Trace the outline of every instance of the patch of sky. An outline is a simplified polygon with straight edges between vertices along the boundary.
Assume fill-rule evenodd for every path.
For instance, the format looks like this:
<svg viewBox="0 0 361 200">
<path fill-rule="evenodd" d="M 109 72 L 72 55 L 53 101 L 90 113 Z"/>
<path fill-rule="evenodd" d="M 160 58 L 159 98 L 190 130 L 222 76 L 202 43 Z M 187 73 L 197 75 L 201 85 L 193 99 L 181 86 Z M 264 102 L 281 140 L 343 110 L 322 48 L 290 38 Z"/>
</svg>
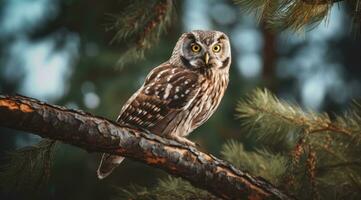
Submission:
<svg viewBox="0 0 361 200">
<path fill-rule="evenodd" d="M 263 63 L 262 64 L 261 50 L 263 46 L 263 38 L 261 33 L 257 27 L 248 26 L 244 26 L 238 25 L 233 31 L 231 35 L 233 48 L 235 49 L 237 65 L 242 76 L 246 78 L 255 78 L 259 77 L 262 71 Z"/>
<path fill-rule="evenodd" d="M 263 46 L 263 37 L 259 30 L 255 28 L 243 27 L 237 27 L 232 33 L 232 43 L 233 47 L 242 53 L 243 52 L 250 52 L 255 53 L 260 51 Z"/>
<path fill-rule="evenodd" d="M 86 107 L 90 109 L 94 109 L 98 107 L 100 103 L 100 98 L 95 92 L 96 88 L 93 82 L 87 81 L 83 83 L 81 87 L 81 91 L 83 95 L 83 102 Z"/>
<path fill-rule="evenodd" d="M 22 94 L 42 99 L 53 101 L 60 97 L 64 94 L 66 87 L 65 83 L 71 74 L 72 68 L 72 63 L 77 56 L 79 40 L 77 36 L 73 35 L 68 35 L 68 39 L 67 39 L 63 49 L 54 51 L 54 47 L 56 42 L 53 38 L 48 38 L 35 43 L 30 42 L 26 39 L 21 39 L 16 41 L 9 50 L 10 52 L 10 56 L 6 67 L 10 69 L 16 69 L 19 65 L 26 75 L 23 80 L 22 85 L 19 92 Z M 15 70 L 9 70 L 14 74 L 19 73 Z"/>
<path fill-rule="evenodd" d="M 262 69 L 262 59 L 259 54 L 255 53 L 249 53 L 239 56 L 238 57 L 238 66 L 240 71 L 244 77 L 249 78 L 254 78 L 258 77 L 261 73 Z"/>
<path fill-rule="evenodd" d="M 292 77 L 296 79 L 300 90 L 302 104 L 307 107 L 317 110 L 321 109 L 326 99 L 326 95 L 329 94 L 334 101 L 342 103 L 348 99 L 350 95 L 350 91 L 345 89 L 347 84 L 344 80 L 342 66 L 334 59 L 330 59 L 330 55 L 328 55 L 328 41 L 341 37 L 344 32 L 343 20 L 344 20 L 342 8 L 334 6 L 328 18 L 324 20 L 321 24 L 303 36 L 288 33 L 280 35 L 278 50 L 281 55 L 286 55 L 286 57 L 281 57 L 277 65 L 277 75 L 281 78 Z M 286 54 L 292 50 L 293 54 Z"/>
<path fill-rule="evenodd" d="M 220 1 L 218 1 L 215 5 L 211 7 L 210 12 L 212 19 L 215 21 L 219 24 L 223 25 L 227 25 L 231 24 L 235 22 L 237 18 L 237 14 L 235 9 L 233 9 L 230 5 L 223 3 Z"/>
<path fill-rule="evenodd" d="M 10 80 L 19 79 L 23 79 L 19 93 L 44 100 L 54 101 L 63 95 L 66 89 L 66 81 L 71 73 L 72 64 L 77 59 L 80 41 L 76 34 L 65 31 L 61 31 L 46 38 L 40 39 L 35 42 L 28 39 L 27 34 L 33 30 L 42 26 L 45 22 L 53 19 L 57 16 L 58 10 L 58 0 L 5 0 L 3 5 L 2 12 L 0 16 L 0 40 L 5 40 L 10 37 L 13 38 L 7 45 L 5 59 L 2 60 L 5 70 L 5 77 Z M 64 38 L 64 48 L 55 50 L 56 36 Z"/>
<path fill-rule="evenodd" d="M 25 33 L 30 31 L 41 26 L 43 23 L 56 17 L 58 10 L 56 0 L 3 0 L 2 5 L 3 6 L 0 21 L 0 37 L 4 37 L 9 36 L 14 34 Z"/>
<path fill-rule="evenodd" d="M 212 25 L 211 21 L 209 17 L 208 11 L 210 8 L 210 3 L 208 2 L 196 0 L 185 0 L 184 2 L 184 6 L 183 10 L 185 11 L 183 15 L 183 22 L 185 31 L 200 30 L 198 29 L 207 30 L 212 29 Z"/>
</svg>

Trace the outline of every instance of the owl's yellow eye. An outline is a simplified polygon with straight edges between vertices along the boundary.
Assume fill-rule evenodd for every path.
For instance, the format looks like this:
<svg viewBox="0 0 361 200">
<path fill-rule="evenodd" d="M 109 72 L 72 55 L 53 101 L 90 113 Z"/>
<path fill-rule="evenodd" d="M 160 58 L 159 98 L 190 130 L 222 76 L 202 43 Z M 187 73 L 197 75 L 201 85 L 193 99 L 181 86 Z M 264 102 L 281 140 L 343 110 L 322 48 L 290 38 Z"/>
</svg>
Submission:
<svg viewBox="0 0 361 200">
<path fill-rule="evenodd" d="M 221 50 L 221 46 L 217 44 L 212 47 L 213 52 L 217 53 Z"/>
<path fill-rule="evenodd" d="M 191 49 L 194 53 L 198 53 L 201 49 L 201 47 L 197 44 L 193 44 L 191 45 Z"/>
</svg>

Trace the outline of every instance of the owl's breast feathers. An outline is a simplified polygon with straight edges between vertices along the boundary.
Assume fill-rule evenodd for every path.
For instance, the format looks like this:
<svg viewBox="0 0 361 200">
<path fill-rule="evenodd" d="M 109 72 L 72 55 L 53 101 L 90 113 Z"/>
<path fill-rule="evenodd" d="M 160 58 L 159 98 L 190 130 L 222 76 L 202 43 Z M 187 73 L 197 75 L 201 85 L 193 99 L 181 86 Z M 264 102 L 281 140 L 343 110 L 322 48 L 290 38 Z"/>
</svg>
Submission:
<svg viewBox="0 0 361 200">
<path fill-rule="evenodd" d="M 147 77 L 143 85 L 127 102 L 123 107 L 119 116 L 117 122 L 121 124 L 129 125 L 145 129 L 155 134 L 161 135 L 178 134 L 186 135 L 195 128 L 204 122 L 214 111 L 223 95 L 224 91 L 222 91 L 221 86 L 215 86 L 211 88 L 205 88 L 211 86 L 215 80 L 211 81 L 198 73 L 181 67 L 172 66 L 171 64 L 165 63 L 153 69 Z M 211 102 L 201 102 L 209 100 Z M 228 84 L 228 75 L 227 82 Z"/>
</svg>

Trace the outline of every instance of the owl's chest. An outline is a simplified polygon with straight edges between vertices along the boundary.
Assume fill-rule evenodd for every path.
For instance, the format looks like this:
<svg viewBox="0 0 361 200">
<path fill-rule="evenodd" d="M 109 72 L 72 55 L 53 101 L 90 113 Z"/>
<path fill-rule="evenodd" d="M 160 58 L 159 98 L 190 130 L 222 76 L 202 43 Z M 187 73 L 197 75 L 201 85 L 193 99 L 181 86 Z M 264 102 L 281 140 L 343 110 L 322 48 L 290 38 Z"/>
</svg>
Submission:
<svg viewBox="0 0 361 200">
<path fill-rule="evenodd" d="M 228 76 L 218 76 L 213 79 L 207 80 L 203 80 L 201 85 L 201 89 L 194 102 L 188 109 L 189 114 L 187 119 L 185 123 L 189 125 L 188 127 L 189 129 L 184 133 L 188 133 L 201 125 L 210 118 L 215 111 L 224 95 L 226 89 L 228 84 Z"/>
<path fill-rule="evenodd" d="M 210 81 L 204 84 L 202 93 L 200 93 L 199 98 L 199 105 L 197 105 L 198 109 L 194 112 L 198 111 L 194 121 L 195 123 L 200 122 L 202 122 L 208 119 L 214 112 L 218 106 L 224 94 L 227 87 L 227 79 L 226 79 L 219 78 L 212 81 Z"/>
</svg>

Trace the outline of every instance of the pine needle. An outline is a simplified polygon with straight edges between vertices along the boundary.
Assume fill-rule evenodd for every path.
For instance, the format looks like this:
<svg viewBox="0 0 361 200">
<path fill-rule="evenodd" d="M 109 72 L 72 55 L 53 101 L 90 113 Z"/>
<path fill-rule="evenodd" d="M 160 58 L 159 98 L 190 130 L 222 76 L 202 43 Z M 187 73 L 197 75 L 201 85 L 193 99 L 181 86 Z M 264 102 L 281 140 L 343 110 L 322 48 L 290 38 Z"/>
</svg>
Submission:
<svg viewBox="0 0 361 200">
<path fill-rule="evenodd" d="M 361 170 L 361 160 L 359 156 L 361 153 L 361 107 L 359 103 L 355 102 L 351 108 L 343 114 L 336 116 L 331 119 L 328 114 L 324 113 L 319 114 L 309 110 L 307 111 L 296 105 L 278 99 L 267 90 L 263 90 L 257 89 L 245 98 L 240 101 L 237 107 L 238 115 L 242 122 L 244 128 L 248 131 L 250 136 L 258 139 L 269 145 L 274 145 L 276 140 L 278 145 L 287 144 L 291 143 L 292 148 L 283 152 L 289 156 L 286 160 L 285 170 L 283 182 L 286 188 L 301 199 L 307 199 L 311 193 L 314 199 L 336 199 L 324 189 L 327 188 L 338 192 L 333 195 L 345 195 L 345 197 L 361 197 L 349 191 L 357 191 L 360 184 Z M 256 170 L 257 166 L 251 165 L 261 161 L 249 162 L 246 160 L 258 160 L 252 157 L 247 158 L 244 152 L 240 162 L 243 167 L 248 163 L 249 170 Z M 238 146 L 239 150 L 234 147 L 227 150 L 227 155 L 234 160 L 237 156 L 231 152 L 241 152 L 244 150 Z M 343 187 L 344 184 L 348 185 L 348 189 Z M 276 175 L 275 179 L 282 179 Z M 276 165 L 272 164 L 271 168 Z"/>
<path fill-rule="evenodd" d="M 126 199 L 149 200 L 166 200 L 170 199 L 189 200 L 193 199 L 214 200 L 218 199 L 206 191 L 193 187 L 190 183 L 179 178 L 174 178 L 170 176 L 163 179 L 159 179 L 157 186 L 153 188 L 149 189 L 139 186 L 131 186 L 126 189 L 120 188 L 115 188 L 117 192 L 116 196 L 114 196 L 113 200 L 120 199 Z"/>
<path fill-rule="evenodd" d="M 173 8 L 172 0 L 158 0 L 146 1 L 136 0 L 123 10 L 125 11 L 118 15 L 109 15 L 112 22 L 109 24 L 107 30 L 116 32 L 114 37 L 111 42 L 112 43 L 116 42 L 128 45 L 127 50 L 122 53 L 118 61 L 119 66 L 123 66 L 127 63 L 136 61 L 144 58 L 144 52 L 159 42 L 160 37 L 172 20 Z"/>
<path fill-rule="evenodd" d="M 252 0 L 254 1 L 248 0 L 234 0 L 234 3 L 238 5 L 242 11 L 246 13 L 253 14 L 257 17 L 259 23 L 260 22 L 266 21 L 270 18 L 272 18 L 278 6 L 278 0 Z"/>
<path fill-rule="evenodd" d="M 317 115 L 312 112 L 305 112 L 297 106 L 279 100 L 267 90 L 257 89 L 239 102 L 236 109 L 237 113 L 237 117 L 241 120 L 242 126 L 254 137 L 261 140 L 268 140 L 276 143 L 288 140 L 292 140 L 296 141 L 295 135 L 303 129 L 317 126 L 322 122 L 328 123 L 330 120 L 327 114 Z"/>
<path fill-rule="evenodd" d="M 336 1 L 328 0 L 233 0 L 235 4 L 236 4 L 240 7 L 243 12 L 255 14 L 261 23 L 265 23 L 266 27 L 276 30 L 282 31 L 286 30 L 290 30 L 294 32 L 304 31 L 306 28 L 311 29 L 315 27 L 321 23 L 328 16 L 332 6 L 335 5 Z M 360 5 L 359 0 L 349 1 L 350 2 L 356 2 L 351 6 L 355 9 L 354 14 L 354 20 L 359 23 L 353 23 L 356 25 L 361 23 L 361 19 L 358 14 L 360 10 L 358 6 Z"/>
<path fill-rule="evenodd" d="M 243 127 L 249 131 L 249 133 L 261 140 L 271 140 L 277 142 L 288 140 L 289 141 L 297 142 L 299 138 L 309 133 L 312 134 L 323 132 L 330 132 L 350 138 L 360 140 L 361 136 L 360 113 L 354 110 L 345 113 L 344 116 L 336 116 L 337 120 L 332 121 L 327 113 L 318 114 L 310 110 L 305 111 L 295 104 L 288 103 L 277 98 L 267 90 L 257 89 L 238 103 L 236 110 L 238 112 L 237 117 L 241 120 Z"/>
<path fill-rule="evenodd" d="M 329 3 L 321 4 L 308 4 L 303 1 L 299 0 L 284 0 L 279 6 L 276 13 L 279 13 L 267 22 L 276 29 L 283 31 L 284 30 L 289 29 L 296 32 L 303 30 L 306 26 L 310 28 L 314 28 L 316 26 L 324 19 L 328 16 L 332 4 L 331 0 Z"/>
<path fill-rule="evenodd" d="M 31 146 L 22 148 L 8 153 L 7 158 L 8 162 L 4 165 L 0 167 L 0 186 L 2 190 L 7 192 L 20 191 L 33 192 L 38 190 L 47 183 L 50 176 L 50 172 L 52 163 L 53 156 L 56 144 L 56 142 L 52 140 L 41 140 L 38 144 Z"/>
<path fill-rule="evenodd" d="M 246 151 L 241 143 L 233 140 L 229 140 L 225 145 L 223 145 L 221 153 L 224 158 L 239 168 L 244 169 L 248 171 L 252 174 L 256 174 L 268 180 L 277 185 L 279 184 L 286 170 L 287 166 L 287 158 L 279 154 L 274 154 L 264 149 L 262 150 Z"/>
</svg>

